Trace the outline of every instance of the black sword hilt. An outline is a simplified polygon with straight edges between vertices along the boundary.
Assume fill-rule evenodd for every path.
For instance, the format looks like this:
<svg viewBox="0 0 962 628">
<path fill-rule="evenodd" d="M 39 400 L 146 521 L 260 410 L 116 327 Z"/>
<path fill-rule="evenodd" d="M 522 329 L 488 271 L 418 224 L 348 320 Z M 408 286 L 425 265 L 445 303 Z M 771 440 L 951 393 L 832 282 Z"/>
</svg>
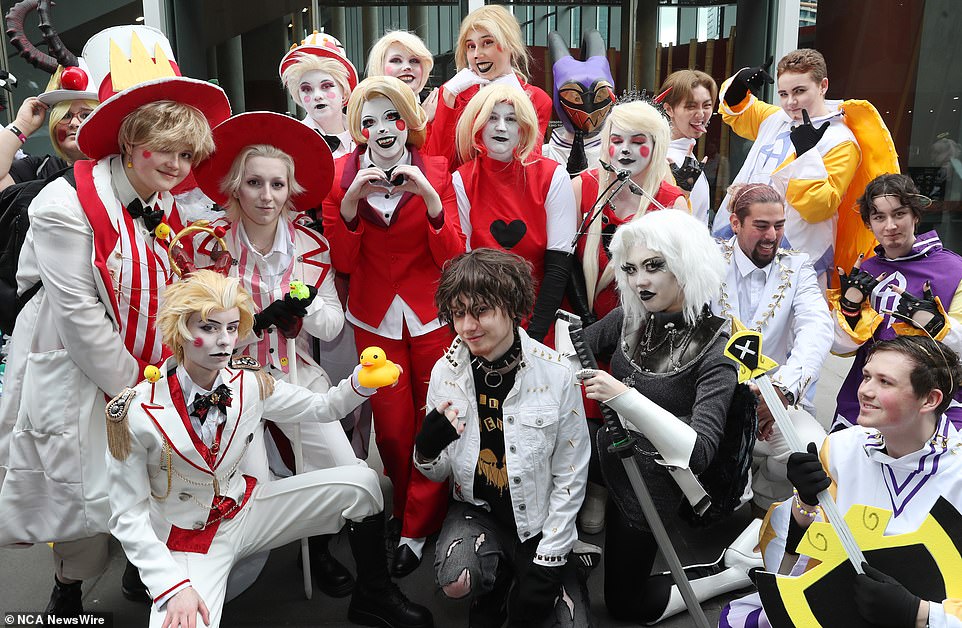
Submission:
<svg viewBox="0 0 962 628">
<path fill-rule="evenodd" d="M 602 402 L 599 403 L 605 426 L 612 440 L 612 444 L 608 448 L 610 452 L 624 458 L 633 455 L 635 439 L 623 425 L 620 418 L 616 412 Z M 568 331 L 573 346 L 582 368 L 597 370 L 598 366 L 592 351 L 585 340 L 581 317 L 560 309 L 556 313 L 556 317 L 566 321 L 569 325 Z"/>
</svg>

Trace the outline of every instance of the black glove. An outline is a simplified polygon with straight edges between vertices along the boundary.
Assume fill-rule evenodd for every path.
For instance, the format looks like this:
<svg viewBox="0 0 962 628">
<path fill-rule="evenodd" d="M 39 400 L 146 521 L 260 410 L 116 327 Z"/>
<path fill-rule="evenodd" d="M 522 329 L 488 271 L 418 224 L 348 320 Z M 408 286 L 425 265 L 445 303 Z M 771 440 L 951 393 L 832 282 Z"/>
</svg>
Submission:
<svg viewBox="0 0 962 628">
<path fill-rule="evenodd" d="M 817 494 L 831 486 L 831 480 L 825 472 L 818 457 L 816 445 L 811 441 L 807 448 L 807 453 L 797 452 L 791 454 L 787 463 L 787 477 L 798 493 L 800 500 L 810 506 L 816 506 L 818 502 Z"/>
<path fill-rule="evenodd" d="M 923 287 L 923 295 L 921 299 L 906 291 L 902 293 L 896 310 L 897 317 L 904 320 L 911 321 L 916 327 L 920 327 L 933 337 L 937 336 L 944 328 L 946 321 L 939 309 L 931 289 L 930 283 L 926 282 Z M 919 312 L 927 312 L 933 315 L 932 319 L 923 326 L 913 320 L 913 315 Z"/>
<path fill-rule="evenodd" d="M 547 334 L 555 318 L 555 313 L 560 306 L 566 291 L 571 270 L 571 262 L 572 254 L 550 249 L 545 251 L 544 260 L 544 277 L 539 288 L 534 307 L 533 315 L 527 330 L 530 337 L 540 343 Z"/>
<path fill-rule="evenodd" d="M 764 65 L 741 69 L 733 78 L 725 93 L 724 100 L 729 107 L 733 107 L 742 102 L 750 89 L 756 96 L 765 84 L 774 84 L 774 80 L 767 70 L 774 60 L 771 55 Z"/>
<path fill-rule="evenodd" d="M 416 450 L 423 460 L 435 460 L 449 444 L 459 438 L 457 430 L 451 423 L 446 416 L 435 408 L 426 415 L 420 431 L 417 435 L 415 443 Z"/>
<path fill-rule="evenodd" d="M 703 168 L 702 164 L 692 156 L 688 155 L 681 166 L 678 166 L 672 162 L 669 164 L 673 176 L 679 188 L 687 192 L 691 192 L 698 178 L 702 172 Z"/>
<path fill-rule="evenodd" d="M 569 301 L 575 314 L 581 318 L 582 326 L 586 327 L 597 321 L 597 317 L 591 310 L 588 305 L 587 290 L 583 269 L 581 261 L 575 256 L 572 261 L 572 267 L 566 293 Z"/>
<path fill-rule="evenodd" d="M 838 266 L 837 271 L 839 275 L 840 283 L 840 295 L 839 304 L 844 313 L 857 312 L 861 309 L 862 305 L 872 292 L 879 282 L 877 278 L 866 272 L 857 268 L 853 268 L 851 272 L 846 275 L 842 269 Z M 855 300 L 850 299 L 846 296 L 850 288 L 857 290 L 860 294 L 859 298 Z"/>
<path fill-rule="evenodd" d="M 790 138 L 795 149 L 796 158 L 800 156 L 817 145 L 827 130 L 830 125 L 830 121 L 825 121 L 821 126 L 816 128 L 812 123 L 807 110 L 802 109 L 803 123 L 793 128 L 790 132 Z"/>
<path fill-rule="evenodd" d="M 315 287 L 308 285 L 307 287 L 309 294 L 308 298 L 299 299 L 293 298 L 289 292 L 283 298 L 275 301 L 270 304 L 260 312 L 254 315 L 254 323 L 253 328 L 256 334 L 274 325 L 286 338 L 295 338 L 300 332 L 303 317 L 307 315 L 307 309 L 317 295 L 317 291 Z"/>
<path fill-rule="evenodd" d="M 892 577 L 863 562 L 862 567 L 865 573 L 856 575 L 854 582 L 855 601 L 859 614 L 869 623 L 873 625 L 892 628 L 915 627 L 921 600 Z"/>
<path fill-rule="evenodd" d="M 518 590 L 516 606 L 512 611 L 511 626 L 533 626 L 543 624 L 554 607 L 556 599 L 560 596 L 564 565 L 547 567 L 532 562 L 518 575 L 516 583 Z M 514 618 L 519 611 L 524 617 Z"/>
</svg>

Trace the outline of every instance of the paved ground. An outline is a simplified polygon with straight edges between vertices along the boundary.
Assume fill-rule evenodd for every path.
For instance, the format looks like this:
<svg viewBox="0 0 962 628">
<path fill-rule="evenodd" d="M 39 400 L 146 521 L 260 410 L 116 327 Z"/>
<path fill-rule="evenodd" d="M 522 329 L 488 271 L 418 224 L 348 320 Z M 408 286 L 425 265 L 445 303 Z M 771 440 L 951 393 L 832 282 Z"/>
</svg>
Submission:
<svg viewBox="0 0 962 628">
<path fill-rule="evenodd" d="M 275 626 L 352 626 L 346 621 L 348 598 L 335 600 L 316 592 L 313 600 L 304 599 L 300 571 L 296 564 L 296 546 L 292 544 L 274 551 L 258 581 L 243 594 L 226 606 L 223 626 L 254 626 L 268 628 Z M 52 567 L 49 548 L 43 545 L 21 550 L 0 550 L 0 611 L 41 611 L 45 607 L 52 585 Z M 84 584 L 84 605 L 90 611 L 113 612 L 115 628 L 146 625 L 146 607 L 129 602 L 121 596 L 119 585 L 125 562 L 118 544 L 111 547 L 111 563 L 104 576 Z M 402 589 L 413 599 L 430 607 L 439 628 L 467 626 L 467 602 L 446 600 L 432 581 L 433 548 L 429 542 L 422 567 L 399 583 Z M 747 523 L 750 516 L 744 509 L 723 524 L 710 529 L 695 531 L 687 529 L 683 538 L 677 541 L 677 550 L 686 564 L 713 560 Z M 849 361 L 830 357 L 823 370 L 817 401 L 819 419 L 828 422 L 834 409 L 834 394 L 848 369 Z M 589 581 L 595 625 L 601 627 L 615 627 L 633 625 L 615 621 L 608 617 L 603 602 L 601 573 L 598 569 Z M 716 623 L 723 605 L 736 595 L 728 595 L 706 602 L 703 607 L 711 623 Z M 341 535 L 331 544 L 335 554 L 353 569 L 346 535 Z M 686 613 L 659 624 L 666 628 L 681 628 L 693 625 Z M 602 534 L 584 538 L 589 541 L 603 546 Z"/>
</svg>

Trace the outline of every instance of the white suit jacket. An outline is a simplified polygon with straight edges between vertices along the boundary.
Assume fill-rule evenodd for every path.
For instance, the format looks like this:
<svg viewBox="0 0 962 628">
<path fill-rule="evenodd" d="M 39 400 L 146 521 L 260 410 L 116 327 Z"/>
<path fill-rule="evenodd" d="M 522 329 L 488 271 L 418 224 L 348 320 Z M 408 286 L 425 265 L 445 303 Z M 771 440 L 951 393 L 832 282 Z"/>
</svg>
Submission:
<svg viewBox="0 0 962 628">
<path fill-rule="evenodd" d="M 749 321 L 739 310 L 738 285 L 742 278 L 734 258 L 737 242 L 734 237 L 727 241 L 719 242 L 728 265 L 720 296 L 711 304 L 714 314 L 730 318 L 737 317 L 746 327 L 758 329 L 763 337 L 763 353 L 781 366 L 771 374 L 774 383 L 784 386 L 801 402 L 800 393 L 811 399 L 816 381 L 824 361 L 830 352 L 834 338 L 834 323 L 807 254 L 783 249 L 778 250 L 753 318 Z"/>
<path fill-rule="evenodd" d="M 141 378 L 139 363 L 126 348 L 110 302 L 120 279 L 121 243 L 118 233 L 104 233 L 115 241 L 106 267 L 113 284 L 108 286 L 95 264 L 94 232 L 73 186 L 60 178 L 42 189 L 29 208 L 30 226 L 18 264 L 18 281 L 21 291 L 42 279 L 43 287 L 18 315 L 6 371 L 0 414 L 0 511 L 3 515 L 0 531 L 0 546 L 18 542 L 67 541 L 107 531 L 108 506 L 103 453 L 106 449 L 104 402 Z M 111 184 L 110 159 L 105 157 L 92 167 L 93 183 L 113 226 L 122 223 L 122 207 Z M 170 195 L 157 199 L 171 224 L 180 224 L 180 217 Z"/>
<path fill-rule="evenodd" d="M 262 400 L 256 373 L 249 370 L 229 368 L 221 371 L 222 380 L 232 389 L 232 400 L 213 464 L 208 463 L 198 448 L 199 438 L 192 428 L 178 383 L 172 395 L 171 382 L 177 379 L 170 359 L 161 370 L 166 375 L 155 383 L 144 381 L 132 389 L 134 395 L 127 413 L 131 435 L 131 454 L 122 462 L 107 452 L 106 459 L 109 478 L 110 531 L 121 543 L 127 556 L 139 569 L 144 582 L 156 602 L 161 603 L 189 583 L 188 576 L 173 559 L 166 543 L 173 526 L 186 530 L 205 529 L 215 494 L 215 481 L 221 495 L 243 504 L 247 483 L 239 469 L 262 418 L 279 422 L 336 421 L 362 403 L 374 390 L 356 386 L 352 376 L 324 393 L 314 393 L 302 387 L 276 381 L 272 394 Z M 168 475 L 165 442 L 169 443 L 171 471 Z"/>
</svg>

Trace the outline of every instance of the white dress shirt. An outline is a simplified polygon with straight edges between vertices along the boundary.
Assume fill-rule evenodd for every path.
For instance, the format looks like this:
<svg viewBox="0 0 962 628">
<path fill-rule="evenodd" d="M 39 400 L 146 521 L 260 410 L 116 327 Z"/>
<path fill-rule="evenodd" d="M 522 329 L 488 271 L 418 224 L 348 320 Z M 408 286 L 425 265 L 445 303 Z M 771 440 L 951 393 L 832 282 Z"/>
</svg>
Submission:
<svg viewBox="0 0 962 628">
<path fill-rule="evenodd" d="M 226 421 L 227 417 L 225 413 L 221 412 L 218 406 L 212 405 L 208 411 L 205 421 L 202 423 L 196 415 L 189 414 L 192 427 L 196 433 L 207 447 L 211 447 L 214 442 L 218 427 Z M 209 390 L 202 387 L 195 383 L 190 377 L 183 365 L 179 365 L 175 372 L 189 413 L 197 397 L 208 395 L 219 386 L 224 383 L 220 372 Z"/>
</svg>

